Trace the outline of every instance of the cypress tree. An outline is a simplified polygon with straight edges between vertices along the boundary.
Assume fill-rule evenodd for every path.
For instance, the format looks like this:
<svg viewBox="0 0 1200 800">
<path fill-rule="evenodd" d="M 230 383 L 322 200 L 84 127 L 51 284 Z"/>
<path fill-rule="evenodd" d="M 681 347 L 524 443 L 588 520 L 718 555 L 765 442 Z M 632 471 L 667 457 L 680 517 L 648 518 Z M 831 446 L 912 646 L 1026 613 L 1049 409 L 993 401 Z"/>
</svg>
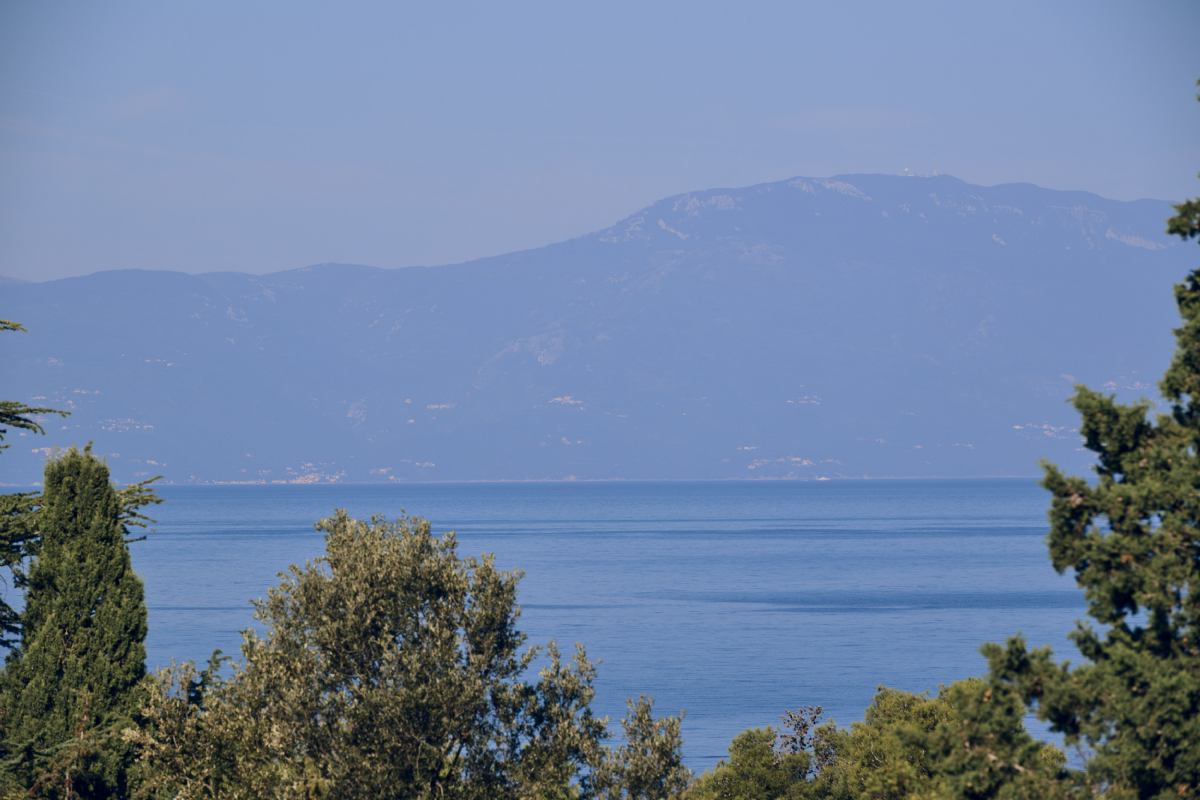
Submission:
<svg viewBox="0 0 1200 800">
<path fill-rule="evenodd" d="M 29 571 L 20 647 L 9 658 L 5 673 L 2 711 L 8 754 L 5 763 L 8 778 L 40 797 L 102 797 L 123 795 L 127 750 L 120 736 L 139 704 L 135 691 L 144 675 L 147 618 L 141 581 L 132 571 L 120 496 L 110 483 L 108 468 L 88 451 L 71 450 L 46 465 L 43 503 L 38 518 L 42 544 Z"/>
</svg>

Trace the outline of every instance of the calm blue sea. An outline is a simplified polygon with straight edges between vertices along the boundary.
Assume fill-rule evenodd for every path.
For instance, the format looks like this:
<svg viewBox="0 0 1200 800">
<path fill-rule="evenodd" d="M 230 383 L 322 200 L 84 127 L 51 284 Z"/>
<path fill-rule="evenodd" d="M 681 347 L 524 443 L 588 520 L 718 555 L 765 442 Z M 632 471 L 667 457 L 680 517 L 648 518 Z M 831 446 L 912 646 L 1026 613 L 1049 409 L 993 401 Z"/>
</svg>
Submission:
<svg viewBox="0 0 1200 800">
<path fill-rule="evenodd" d="M 817 703 L 842 724 L 859 719 L 880 683 L 910 690 L 936 690 L 939 684 L 983 671 L 978 645 L 1021 631 L 1029 641 L 1074 655 L 1065 635 L 1084 610 L 1071 578 L 1054 574 L 1043 545 L 1048 494 L 1029 480 L 627 483 L 163 487 L 155 533 L 132 547 L 136 567 L 144 579 L 150 613 L 149 661 L 152 668 L 183 659 L 204 660 L 215 646 L 236 654 L 242 629 L 252 625 L 250 599 L 262 596 L 286 565 L 318 556 L 324 546 L 312 523 L 340 506 L 359 516 L 408 513 L 428 517 L 439 531 L 457 530 L 462 554 L 495 553 L 500 566 L 525 570 L 521 586 L 522 626 L 533 642 L 583 643 L 599 663 L 597 709 L 618 719 L 626 697 L 649 694 L 663 713 L 683 710 L 686 760 L 695 769 L 707 768 L 723 755 L 732 736 L 747 727 L 774 724 L 784 709 Z"/>
</svg>

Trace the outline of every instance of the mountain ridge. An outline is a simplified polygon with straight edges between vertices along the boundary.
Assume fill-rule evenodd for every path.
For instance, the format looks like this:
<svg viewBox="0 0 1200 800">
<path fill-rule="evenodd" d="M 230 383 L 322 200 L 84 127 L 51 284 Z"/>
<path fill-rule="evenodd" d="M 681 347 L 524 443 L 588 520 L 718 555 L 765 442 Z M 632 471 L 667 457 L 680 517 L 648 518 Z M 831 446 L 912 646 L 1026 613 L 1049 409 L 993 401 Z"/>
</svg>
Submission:
<svg viewBox="0 0 1200 800">
<path fill-rule="evenodd" d="M 27 324 L 30 334 L 0 339 L 9 392 L 76 412 L 42 440 L 13 433 L 0 480 L 23 483 L 36 476 L 45 448 L 92 439 L 126 480 L 161 472 L 175 482 L 610 479 L 700 479 L 1029 474 L 1041 455 L 1074 464 L 1084 459 L 1066 399 L 1077 380 L 1125 393 L 1147 393 L 1171 356 L 1171 284 L 1185 273 L 1189 256 L 1163 233 L 1169 204 L 1014 184 L 981 187 L 948 177 L 849 175 L 682 193 L 655 202 L 600 230 L 541 247 L 453 264 L 391 268 L 326 263 L 269 273 L 108 270 L 87 276 L 5 287 L 5 315 Z"/>
<path fill-rule="evenodd" d="M 798 176 L 739 187 L 725 186 L 682 192 L 667 196 L 637 210 L 609 226 L 545 244 L 472 259 L 428 264 L 408 264 L 397 266 L 384 266 L 352 262 L 324 261 L 263 273 L 221 269 L 196 272 L 188 272 L 166 268 L 140 267 L 113 267 L 79 275 L 40 281 L 0 276 L 0 283 L 41 284 L 92 276 L 109 272 L 165 272 L 195 276 L 218 275 L 238 275 L 263 277 L 328 268 L 345 268 L 389 271 L 419 269 L 436 269 L 461 266 L 516 256 L 546 248 L 598 237 L 627 221 L 669 203 L 676 203 L 696 196 L 751 191 L 774 187 L 782 187 L 799 182 L 825 183 L 836 182 L 848 183 L 854 180 L 886 179 L 943 181 L 957 186 L 984 190 L 1029 189 L 1103 203 L 1148 204 L 1156 208 L 1169 207 L 1170 201 L 1148 198 L 1119 200 L 1086 190 L 1056 189 L 1029 182 L 1007 182 L 989 185 L 973 184 L 951 175 L 915 175 L 880 173 L 846 173 L 824 177 Z"/>
</svg>

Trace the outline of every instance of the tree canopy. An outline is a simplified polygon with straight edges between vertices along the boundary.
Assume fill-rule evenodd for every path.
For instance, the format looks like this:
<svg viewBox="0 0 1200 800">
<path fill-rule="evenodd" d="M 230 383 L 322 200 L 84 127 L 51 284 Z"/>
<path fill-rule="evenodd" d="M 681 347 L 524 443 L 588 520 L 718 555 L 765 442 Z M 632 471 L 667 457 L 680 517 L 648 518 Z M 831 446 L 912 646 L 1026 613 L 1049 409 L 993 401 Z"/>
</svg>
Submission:
<svg viewBox="0 0 1200 800">
<path fill-rule="evenodd" d="M 204 672 L 185 664 L 155 677 L 142 728 L 128 733 L 141 752 L 142 797 L 585 798 L 651 798 L 681 791 L 688 777 L 680 761 L 678 720 L 653 720 L 646 700 L 632 705 L 623 750 L 604 748 L 605 722 L 592 714 L 594 668 L 581 648 L 567 661 L 553 644 L 542 651 L 527 647 L 518 626 L 517 573 L 498 570 L 491 558 L 459 558 L 454 534 L 436 538 L 426 520 L 355 520 L 341 512 L 317 525 L 326 534 L 326 555 L 303 566 L 292 566 L 255 610 L 265 633 L 245 632 L 241 660 L 227 680 L 220 677 L 215 662 Z"/>
</svg>

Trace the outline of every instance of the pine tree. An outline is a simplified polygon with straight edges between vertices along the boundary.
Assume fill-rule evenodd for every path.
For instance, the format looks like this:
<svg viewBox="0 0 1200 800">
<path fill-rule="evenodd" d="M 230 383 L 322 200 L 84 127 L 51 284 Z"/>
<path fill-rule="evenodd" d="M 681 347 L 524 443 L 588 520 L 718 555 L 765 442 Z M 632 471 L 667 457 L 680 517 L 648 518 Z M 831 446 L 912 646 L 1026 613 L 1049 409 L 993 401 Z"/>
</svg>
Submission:
<svg viewBox="0 0 1200 800">
<path fill-rule="evenodd" d="M 144 674 L 147 619 L 141 580 L 133 573 L 126 541 L 123 502 L 110 483 L 108 468 L 89 452 L 72 449 L 48 464 L 38 523 L 41 545 L 29 571 L 20 645 L 6 664 L 0 710 L 6 738 L 5 778 L 42 797 L 102 797 L 123 795 L 127 746 L 121 742 L 121 730 L 128 726 L 138 703 L 136 690 Z"/>
<path fill-rule="evenodd" d="M 1052 493 L 1050 551 L 1054 567 L 1061 572 L 1071 569 L 1085 593 L 1089 614 L 1101 627 L 1080 624 L 1072 636 L 1087 663 L 1075 668 L 1053 662 L 1049 649 L 1027 651 L 1020 639 L 986 649 L 995 681 L 1018 689 L 1069 743 L 1084 743 L 1092 749 L 1087 771 L 1092 788 L 1111 798 L 1200 798 L 1200 272 L 1197 268 L 1175 290 L 1183 325 L 1175 330 L 1179 347 L 1160 387 L 1170 411 L 1151 417 L 1149 404 L 1120 405 L 1114 398 L 1080 387 L 1073 403 L 1081 414 L 1085 445 L 1097 455 L 1095 482 L 1068 476 L 1047 464 L 1044 484 Z M 1180 204 L 1167 229 L 1185 240 L 1200 236 L 1200 200 Z"/>
</svg>

